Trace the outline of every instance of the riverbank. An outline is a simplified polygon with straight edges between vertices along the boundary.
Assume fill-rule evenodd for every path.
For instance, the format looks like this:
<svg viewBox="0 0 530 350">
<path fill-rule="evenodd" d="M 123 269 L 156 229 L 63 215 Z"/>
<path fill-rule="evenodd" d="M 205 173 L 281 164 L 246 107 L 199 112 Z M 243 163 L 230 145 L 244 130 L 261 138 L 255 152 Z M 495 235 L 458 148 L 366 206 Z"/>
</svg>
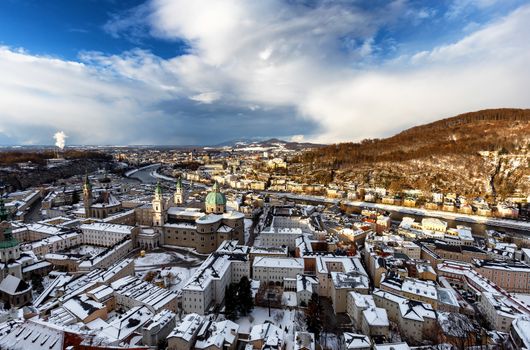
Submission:
<svg viewBox="0 0 530 350">
<path fill-rule="evenodd" d="M 342 201 L 319 196 L 303 195 L 298 195 L 290 193 L 278 192 L 267 192 L 265 193 L 283 196 L 290 199 L 325 204 L 341 204 L 357 208 L 367 208 L 383 210 L 388 212 L 401 214 L 400 217 L 407 215 L 418 217 L 432 217 L 451 221 L 461 225 L 470 224 L 474 226 L 479 225 L 494 229 L 501 228 L 515 230 L 523 234 L 530 235 L 530 222 L 485 217 L 481 216 L 455 213 L 424 209 L 414 208 L 367 202 L 359 201 Z"/>
</svg>

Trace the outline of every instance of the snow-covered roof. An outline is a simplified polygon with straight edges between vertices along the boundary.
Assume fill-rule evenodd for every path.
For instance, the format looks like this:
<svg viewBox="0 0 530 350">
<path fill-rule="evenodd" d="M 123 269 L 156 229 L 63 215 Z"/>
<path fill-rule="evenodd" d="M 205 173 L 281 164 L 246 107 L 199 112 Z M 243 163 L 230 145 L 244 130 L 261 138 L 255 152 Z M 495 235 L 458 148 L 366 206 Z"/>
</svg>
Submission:
<svg viewBox="0 0 530 350">
<path fill-rule="evenodd" d="M 529 349 L 530 349 L 530 316 L 526 315 L 525 316 L 521 316 L 516 318 L 512 323 L 512 326 L 514 330 L 519 336 L 524 344 L 524 348 Z"/>
<path fill-rule="evenodd" d="M 163 309 L 153 317 L 150 321 L 145 324 L 143 328 L 147 330 L 150 330 L 154 328 L 162 329 L 167 324 L 176 318 L 176 314 L 173 312 L 167 309 Z"/>
<path fill-rule="evenodd" d="M 64 341 L 64 331 L 62 328 L 40 320 L 27 320 L 27 321 L 12 328 L 10 332 L 3 337 L 0 338 L 0 348 L 5 349 L 24 349 L 28 350 L 35 349 L 62 350 Z"/>
<path fill-rule="evenodd" d="M 279 348 L 282 343 L 283 343 L 284 333 L 282 329 L 271 323 L 264 323 L 252 327 L 250 332 L 249 339 L 252 342 L 258 340 L 263 340 L 264 345 L 275 346 Z"/>
<path fill-rule="evenodd" d="M 22 280 L 17 277 L 8 274 L 0 283 L 0 291 L 10 295 L 14 295 L 24 293 L 28 291 L 31 287 L 29 284 Z"/>
<path fill-rule="evenodd" d="M 177 294 L 174 292 L 157 286 L 151 283 L 142 280 L 135 276 L 126 276 L 111 283 L 111 286 L 114 290 L 116 294 L 135 300 L 150 307 L 155 312 L 161 309 L 173 300 L 177 298 Z"/>
<path fill-rule="evenodd" d="M 217 253 L 228 254 L 248 254 L 250 250 L 251 249 L 247 246 L 243 245 L 239 245 L 237 240 L 224 240 L 217 249 Z"/>
<path fill-rule="evenodd" d="M 385 309 L 383 308 L 375 307 L 374 307 L 364 310 L 363 311 L 363 316 L 369 326 L 380 327 L 385 327 L 389 326 L 389 322 L 387 313 Z"/>
<path fill-rule="evenodd" d="M 94 297 L 97 300 L 104 300 L 113 295 L 114 291 L 112 287 L 106 285 L 102 285 L 98 287 L 93 289 L 88 292 L 87 293 Z"/>
<path fill-rule="evenodd" d="M 99 222 L 88 224 L 84 224 L 79 227 L 84 232 L 88 230 L 96 231 L 107 232 L 117 233 L 125 235 L 130 234 L 134 228 L 133 226 L 116 224 L 105 223 Z"/>
<path fill-rule="evenodd" d="M 191 229 L 195 230 L 197 226 L 194 224 L 187 222 L 179 222 L 177 223 L 168 223 L 164 224 L 164 227 L 170 228 L 183 229 Z"/>
<path fill-rule="evenodd" d="M 192 290 L 201 291 L 207 288 L 207 287 L 213 280 L 222 278 L 229 268 L 231 263 L 230 256 L 226 255 L 215 255 L 213 254 L 209 256 L 187 282 L 183 289 L 184 290 Z"/>
<path fill-rule="evenodd" d="M 62 306 L 64 308 L 70 312 L 78 318 L 81 321 L 85 320 L 90 315 L 97 311 L 105 308 L 105 305 L 89 298 L 86 294 L 82 294 L 66 301 Z"/>
<path fill-rule="evenodd" d="M 270 268 L 303 269 L 304 269 L 304 259 L 300 258 L 288 258 L 270 257 L 264 256 L 266 257 L 256 257 L 253 263 L 253 267 Z"/>
<path fill-rule="evenodd" d="M 116 340 L 120 341 L 129 337 L 134 332 L 143 326 L 148 321 L 153 318 L 154 314 L 145 306 L 138 306 L 132 308 L 124 314 L 114 319 L 107 328 L 103 329 L 99 334 L 111 340 Z"/>
<path fill-rule="evenodd" d="M 367 275 L 356 271 L 346 273 L 338 272 L 331 272 L 331 276 L 335 289 L 369 289 L 369 279 Z"/>
<path fill-rule="evenodd" d="M 374 350 L 409 350 L 411 349 L 407 343 L 405 342 L 401 342 L 399 343 L 394 343 L 378 344 L 374 345 Z"/>
<path fill-rule="evenodd" d="M 357 292 L 353 291 L 352 291 L 348 293 L 348 299 L 352 299 L 357 308 L 363 308 L 363 309 L 376 307 L 374 300 L 372 295 L 361 294 Z"/>
<path fill-rule="evenodd" d="M 438 294 L 436 286 L 433 281 L 426 281 L 420 280 L 413 278 L 405 278 L 402 284 L 402 291 L 414 294 L 420 295 L 427 298 L 434 299 L 438 300 Z"/>
<path fill-rule="evenodd" d="M 315 290 L 314 286 L 319 284 L 318 279 L 318 278 L 312 276 L 299 274 L 297 276 L 297 288 L 296 290 L 298 293 L 303 291 L 307 291 L 312 294 Z"/>
<path fill-rule="evenodd" d="M 114 254 L 125 246 L 131 244 L 132 241 L 129 239 L 122 241 L 122 243 L 115 245 L 110 249 L 102 252 L 99 254 L 89 259 L 82 261 L 79 265 L 79 269 L 82 270 L 88 270 L 96 266 L 102 261 L 110 256 Z"/>
<path fill-rule="evenodd" d="M 106 269 L 95 269 L 74 279 L 64 286 L 64 295 L 60 298 L 62 302 L 91 289 L 98 283 L 103 283 L 107 282 L 118 273 L 133 263 L 134 259 L 125 259 L 118 262 Z"/>
<path fill-rule="evenodd" d="M 343 333 L 345 349 L 348 350 L 370 348 L 371 346 L 371 341 L 369 336 L 361 334 L 357 334 L 348 332 Z"/>
<path fill-rule="evenodd" d="M 180 338 L 187 342 L 190 342 L 192 338 L 196 335 L 204 321 L 204 317 L 194 313 L 186 315 L 176 326 L 174 330 L 168 335 L 168 338 L 174 338 L 172 337 Z"/>
<path fill-rule="evenodd" d="M 194 347 L 196 349 L 206 349 L 212 346 L 220 349 L 225 347 L 225 343 L 229 346 L 233 344 L 237 338 L 239 327 L 239 325 L 229 320 L 224 321 L 216 322 L 211 323 L 207 322 L 201 327 L 197 335 L 197 340 Z"/>
<path fill-rule="evenodd" d="M 62 232 L 63 228 L 51 225 L 35 223 L 30 224 L 26 225 L 27 229 L 34 232 L 37 232 L 50 235 L 54 235 L 58 234 Z"/>
</svg>

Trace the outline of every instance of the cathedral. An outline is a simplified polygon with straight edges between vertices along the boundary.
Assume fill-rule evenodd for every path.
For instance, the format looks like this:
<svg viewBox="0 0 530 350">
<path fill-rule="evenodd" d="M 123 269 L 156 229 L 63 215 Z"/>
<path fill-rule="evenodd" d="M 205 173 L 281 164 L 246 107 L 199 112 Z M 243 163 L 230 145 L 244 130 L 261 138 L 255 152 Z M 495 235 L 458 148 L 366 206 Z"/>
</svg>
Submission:
<svg viewBox="0 0 530 350">
<path fill-rule="evenodd" d="M 119 212 L 122 208 L 121 202 L 106 188 L 98 193 L 95 198 L 89 178 L 87 173 L 83 187 L 83 200 L 85 215 L 86 218 L 96 218 L 101 219 L 106 218 L 110 215 Z"/>
<path fill-rule="evenodd" d="M 226 197 L 220 190 L 217 181 L 213 186 L 211 191 L 207 194 L 204 205 L 204 211 L 199 208 L 185 208 L 186 192 L 180 178 L 176 182 L 176 189 L 173 196 L 165 199 L 161 186 L 157 184 L 152 202 L 152 226 L 156 232 L 160 234 L 160 244 L 189 247 L 195 249 L 200 253 L 212 253 L 225 240 L 238 240 L 240 244 L 244 244 L 244 214 L 234 211 L 226 212 Z"/>
</svg>

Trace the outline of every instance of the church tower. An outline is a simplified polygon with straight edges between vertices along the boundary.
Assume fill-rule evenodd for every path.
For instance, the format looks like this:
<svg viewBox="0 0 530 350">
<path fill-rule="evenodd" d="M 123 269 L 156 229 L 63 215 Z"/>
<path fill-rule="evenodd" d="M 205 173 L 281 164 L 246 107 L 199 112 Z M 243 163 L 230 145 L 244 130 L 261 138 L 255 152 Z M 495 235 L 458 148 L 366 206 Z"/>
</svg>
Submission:
<svg viewBox="0 0 530 350">
<path fill-rule="evenodd" d="M 93 202 L 92 191 L 92 186 L 89 180 L 88 173 L 87 173 L 85 177 L 85 179 L 83 187 L 83 200 L 85 212 L 85 217 L 88 218 L 92 216 L 91 214 L 91 210 L 90 209 Z"/>
<path fill-rule="evenodd" d="M 165 213 L 164 202 L 163 198 L 162 189 L 159 182 L 158 182 L 155 189 L 155 193 L 154 197 L 152 201 L 153 215 L 153 227 L 160 227 L 164 225 L 165 221 Z"/>
<path fill-rule="evenodd" d="M 180 176 L 177 180 L 176 185 L 176 191 L 175 191 L 173 200 L 175 205 L 183 205 L 186 200 L 186 194 L 185 189 L 182 183 L 181 177 Z"/>
<path fill-rule="evenodd" d="M 18 241 L 13 237 L 12 232 L 12 228 L 11 224 L 8 220 L 9 218 L 9 214 L 5 206 L 3 198 L 0 197 L 0 261 L 4 263 L 6 268 L 9 260 L 20 258 L 20 245 Z M 22 276 L 16 276 L 20 278 Z"/>
</svg>

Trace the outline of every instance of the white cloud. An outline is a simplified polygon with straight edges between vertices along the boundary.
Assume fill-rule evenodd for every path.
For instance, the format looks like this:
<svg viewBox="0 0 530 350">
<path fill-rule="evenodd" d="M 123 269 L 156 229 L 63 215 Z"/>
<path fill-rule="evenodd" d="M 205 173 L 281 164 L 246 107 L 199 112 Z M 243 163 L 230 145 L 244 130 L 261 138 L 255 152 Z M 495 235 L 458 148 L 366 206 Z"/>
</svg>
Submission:
<svg viewBox="0 0 530 350">
<path fill-rule="evenodd" d="M 189 43 L 189 53 L 170 59 L 163 59 L 143 50 L 134 50 L 118 55 L 90 52 L 80 53 L 81 63 L 34 55 L 4 47 L 0 49 L 0 70 L 3 75 L 0 81 L 0 132 L 10 138 L 31 139 L 21 136 L 25 130 L 35 127 L 64 130 L 78 143 L 202 143 L 202 118 L 206 118 L 220 137 L 215 122 L 221 110 L 227 118 L 219 124 L 233 130 L 245 122 L 245 134 L 262 131 L 265 124 L 275 132 L 286 131 L 274 126 L 289 117 L 292 124 L 301 120 L 321 128 L 310 130 L 291 130 L 283 135 L 304 134 L 302 139 L 323 142 L 334 142 L 386 136 L 402 128 L 467 111 L 491 107 L 529 107 L 530 97 L 526 91 L 530 73 L 528 66 L 530 46 L 525 34 L 530 30 L 530 6 L 526 6 L 471 33 L 460 40 L 384 62 L 375 62 L 372 56 L 378 49 L 374 39 L 381 26 L 412 15 L 405 1 L 394 1 L 383 8 L 369 11 L 327 2 L 314 8 L 280 1 L 252 1 L 155 0 L 142 7 L 142 20 L 148 20 L 151 34 L 171 39 L 182 39 Z M 122 30 L 140 25 L 136 14 L 130 18 L 118 18 L 105 28 L 116 36 L 120 36 Z M 169 133 L 176 124 L 183 133 L 182 138 L 162 139 L 158 133 Z M 255 130 L 250 130 L 254 114 L 258 112 L 262 119 L 255 120 Z M 417 17 L 433 16 L 432 10 L 425 9 Z"/>
<path fill-rule="evenodd" d="M 290 141 L 294 142 L 298 142 L 299 143 L 304 142 L 304 135 L 293 135 L 290 139 Z"/>
<path fill-rule="evenodd" d="M 364 40 L 355 57 L 370 56 L 373 50 L 373 35 L 379 24 L 370 15 L 354 10 L 349 12 L 334 6 L 314 9 L 280 8 L 277 2 L 256 2 L 228 1 L 228 5 L 203 6 L 202 1 L 159 1 L 154 2 L 155 14 L 152 18 L 157 32 L 169 37 L 183 37 L 193 43 L 193 54 L 173 60 L 179 71 L 178 75 L 190 88 L 197 84 L 203 89 L 204 75 L 211 78 L 210 84 L 217 90 L 223 89 L 236 98 L 251 103 L 274 105 L 294 105 L 301 115 L 320 124 L 323 132 L 315 139 L 326 142 L 341 141 L 387 135 L 404 127 L 467 111 L 490 107 L 524 107 L 529 105 L 530 98 L 524 89 L 530 73 L 526 65 L 530 49 L 526 36 L 530 26 L 530 6 L 524 7 L 456 42 L 375 66 L 364 66 L 363 72 L 348 67 L 348 56 L 342 55 L 337 48 L 337 37 L 348 34 Z M 385 23 L 402 14 L 410 15 L 401 2 L 394 2 L 392 15 L 384 19 Z M 489 0 L 480 6 L 489 6 Z"/>
<path fill-rule="evenodd" d="M 138 124 L 138 119 L 154 116 L 156 112 L 144 112 L 143 107 L 163 96 L 163 91 L 155 87 L 123 80 L 102 69 L 97 70 L 82 63 L 65 61 L 56 58 L 35 56 L 0 46 L 0 70 L 2 74 L 0 81 L 0 118 L 4 134 L 15 139 L 27 139 L 30 132 L 37 128 L 41 129 L 40 135 L 35 136 L 42 142 L 49 142 L 55 129 L 63 129 L 79 143 L 125 143 L 135 132 L 130 128 Z M 41 134 L 47 130 L 51 133 L 47 137 Z M 118 128 L 124 133 L 115 133 Z"/>
<path fill-rule="evenodd" d="M 206 92 L 188 97 L 192 100 L 203 103 L 210 104 L 218 100 L 221 96 L 219 92 Z"/>
</svg>

